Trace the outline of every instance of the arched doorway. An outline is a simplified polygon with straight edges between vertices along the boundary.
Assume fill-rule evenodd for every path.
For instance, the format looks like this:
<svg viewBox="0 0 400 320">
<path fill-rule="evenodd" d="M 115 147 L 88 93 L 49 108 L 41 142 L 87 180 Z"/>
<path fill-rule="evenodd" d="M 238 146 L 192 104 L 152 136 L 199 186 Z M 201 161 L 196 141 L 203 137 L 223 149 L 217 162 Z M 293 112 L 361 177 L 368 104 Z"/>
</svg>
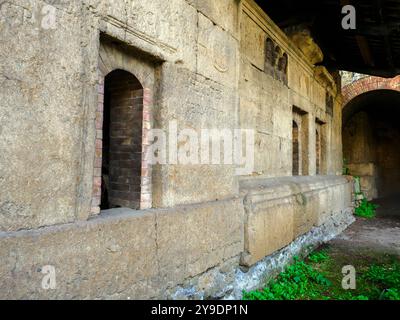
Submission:
<svg viewBox="0 0 400 320">
<path fill-rule="evenodd" d="M 362 93 L 351 100 L 343 107 L 343 152 L 345 163 L 351 175 L 360 176 L 361 189 L 369 199 L 378 199 L 394 197 L 400 194 L 400 149 L 398 145 L 400 138 L 400 124 L 399 120 L 400 114 L 400 92 L 394 90 L 380 89 Z"/>
<path fill-rule="evenodd" d="M 102 210 L 120 207 L 124 207 L 134 209 L 140 209 L 141 191 L 142 147 L 143 112 L 143 87 L 137 78 L 132 74 L 123 70 L 114 70 L 105 77 L 104 86 L 104 103 L 102 133 L 103 140 L 102 149 L 102 169 L 101 206 Z"/>
</svg>

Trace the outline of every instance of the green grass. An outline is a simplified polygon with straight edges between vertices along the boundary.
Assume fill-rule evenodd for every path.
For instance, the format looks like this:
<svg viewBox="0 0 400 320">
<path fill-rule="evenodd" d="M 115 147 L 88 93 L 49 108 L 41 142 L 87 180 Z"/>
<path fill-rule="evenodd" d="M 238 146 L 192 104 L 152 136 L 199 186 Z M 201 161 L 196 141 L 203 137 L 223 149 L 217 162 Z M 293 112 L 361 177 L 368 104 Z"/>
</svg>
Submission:
<svg viewBox="0 0 400 320">
<path fill-rule="evenodd" d="M 376 215 L 376 210 L 378 207 L 378 206 L 370 202 L 366 199 L 364 198 L 361 202 L 359 206 L 356 208 L 355 209 L 355 214 L 356 216 L 365 218 L 370 219 L 374 218 Z"/>
<path fill-rule="evenodd" d="M 273 280 L 271 281 L 262 289 L 243 293 L 243 300 L 380 300 L 400 300 L 400 262 L 398 257 L 383 255 L 379 255 L 373 258 L 369 257 L 366 258 L 361 255 L 355 255 L 354 260 L 349 263 L 348 259 L 353 256 L 336 252 L 331 253 L 329 249 L 325 248 L 312 253 L 306 260 L 302 261 L 296 257 L 291 265 L 289 266 Z M 354 290 L 344 290 L 341 285 L 343 277 L 341 272 L 343 265 L 353 264 L 357 272 L 357 288 Z M 375 263 L 370 263 L 372 258 Z"/>
<path fill-rule="evenodd" d="M 310 254 L 308 258 L 308 260 L 314 263 L 320 263 L 326 261 L 330 258 L 327 249 L 321 249 L 323 250 L 316 251 Z"/>
</svg>

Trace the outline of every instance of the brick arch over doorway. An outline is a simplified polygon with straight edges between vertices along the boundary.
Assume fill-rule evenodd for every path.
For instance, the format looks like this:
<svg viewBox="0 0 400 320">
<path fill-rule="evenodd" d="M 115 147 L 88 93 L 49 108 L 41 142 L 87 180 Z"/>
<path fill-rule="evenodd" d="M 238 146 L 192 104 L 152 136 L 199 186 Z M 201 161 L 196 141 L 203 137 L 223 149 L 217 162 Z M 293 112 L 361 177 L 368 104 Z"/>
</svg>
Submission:
<svg viewBox="0 0 400 320">
<path fill-rule="evenodd" d="M 140 209 L 141 187 L 141 177 L 143 114 L 143 87 L 136 77 L 130 73 L 122 70 L 114 70 L 105 77 L 104 92 L 104 101 L 102 135 L 102 184 L 101 209 L 105 210 L 116 207 L 125 207 L 135 209 Z"/>
<path fill-rule="evenodd" d="M 358 96 L 362 94 L 370 91 L 379 90 L 391 90 L 400 91 L 400 76 L 393 78 L 383 78 L 370 76 L 368 77 L 362 78 L 342 88 L 343 100 L 343 108 L 353 99 Z"/>
<path fill-rule="evenodd" d="M 400 76 L 393 79 L 385 79 L 370 77 L 358 81 L 348 86 L 344 92 L 348 95 L 342 110 L 343 125 L 342 129 L 343 149 L 343 156 L 345 160 L 345 165 L 350 174 L 361 178 L 361 191 L 370 199 L 389 197 L 400 194 L 400 153 L 397 147 L 397 142 L 400 138 L 400 127 L 397 119 L 400 117 Z"/>
<path fill-rule="evenodd" d="M 144 156 L 148 142 L 148 131 L 151 127 L 149 113 L 150 113 L 151 91 L 143 87 L 134 74 L 117 68 L 104 76 L 101 72 L 100 80 L 98 108 L 96 115 L 96 146 L 93 185 L 92 213 L 98 213 L 100 209 L 107 209 L 115 207 L 128 207 L 134 209 L 144 209 L 152 207 L 151 188 L 151 169 Z"/>
<path fill-rule="evenodd" d="M 154 73 L 154 66 L 148 62 L 137 59 L 123 48 L 107 39 L 101 39 L 98 75 L 98 101 L 95 120 L 96 134 L 96 145 L 94 162 L 93 185 L 91 208 L 91 215 L 99 214 L 102 200 L 102 186 L 104 182 L 102 178 L 103 150 L 103 132 L 104 112 L 105 84 L 106 76 L 117 70 L 131 74 L 141 84 L 142 90 L 142 95 L 140 98 L 142 102 L 141 121 L 142 119 L 141 138 L 142 146 L 141 169 L 140 200 L 139 209 L 147 209 L 153 207 L 152 191 L 153 187 L 152 182 L 152 173 L 151 166 L 144 155 L 147 153 L 147 149 L 149 145 L 149 133 L 153 125 L 153 111 Z"/>
</svg>

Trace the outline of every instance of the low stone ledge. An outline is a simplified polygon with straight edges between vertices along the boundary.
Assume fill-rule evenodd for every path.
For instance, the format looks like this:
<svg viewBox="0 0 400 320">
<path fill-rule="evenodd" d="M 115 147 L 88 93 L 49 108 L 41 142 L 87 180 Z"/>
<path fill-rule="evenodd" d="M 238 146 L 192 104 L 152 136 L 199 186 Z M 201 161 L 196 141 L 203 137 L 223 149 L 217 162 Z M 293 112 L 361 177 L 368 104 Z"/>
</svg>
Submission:
<svg viewBox="0 0 400 320">
<path fill-rule="evenodd" d="M 249 291 L 263 287 L 265 283 L 280 272 L 293 261 L 294 256 L 304 257 L 318 246 L 330 240 L 345 230 L 351 224 L 355 221 L 351 208 L 331 217 L 322 225 L 317 227 L 313 227 L 310 231 L 298 238 L 282 249 L 264 258 L 249 269 L 239 265 L 239 257 L 235 257 L 227 260 L 215 267 L 186 281 L 178 286 L 167 290 L 165 294 L 165 298 L 182 300 L 191 299 L 224 299 L 228 300 L 237 299 L 241 299 L 243 290 Z"/>
<path fill-rule="evenodd" d="M 242 195 L 246 195 L 250 193 L 255 196 L 259 194 L 262 195 L 262 200 L 269 200 L 282 198 L 296 194 L 305 193 L 311 191 L 316 191 L 338 185 L 346 184 L 350 181 L 344 176 L 299 176 L 295 177 L 289 176 L 291 177 L 267 178 L 259 178 L 245 179 L 240 182 L 240 190 Z"/>
<path fill-rule="evenodd" d="M 320 226 L 332 216 L 340 213 L 351 206 L 351 183 L 343 176 L 316 176 L 314 177 L 286 177 L 282 178 L 246 180 L 241 182 L 241 192 L 245 199 L 245 250 L 242 256 L 241 263 L 245 266 L 251 266 L 265 257 L 290 244 L 294 239 L 311 230 L 312 226 Z"/>
<path fill-rule="evenodd" d="M 224 297 L 228 300 L 235 299 L 241 299 L 243 290 L 249 291 L 261 288 L 270 280 L 275 276 L 284 270 L 284 268 L 292 262 L 294 257 L 298 256 L 303 258 L 322 244 L 328 242 L 348 228 L 355 220 L 352 208 L 349 208 L 331 217 L 320 226 L 314 227 L 308 232 L 299 237 L 287 246 L 280 250 L 264 258 L 251 267 L 246 270 L 242 268 L 237 268 L 234 276 L 235 280 L 231 285 L 233 289 L 229 294 Z"/>
<path fill-rule="evenodd" d="M 120 209 L 105 211 L 88 221 L 24 231 L 0 233 L 0 299 L 173 299 L 239 298 L 243 289 L 249 290 L 262 284 L 266 277 L 283 268 L 293 256 L 311 244 L 316 245 L 331 238 L 342 231 L 354 219 L 350 205 L 351 182 L 342 177 L 332 178 L 316 177 L 296 180 L 297 184 L 290 179 L 282 179 L 292 184 L 292 193 L 283 197 L 278 193 L 273 198 L 275 185 L 282 186 L 276 181 L 247 191 L 247 196 L 220 201 L 162 209 L 139 211 Z M 42 283 L 45 276 L 42 272 L 44 266 L 54 266 L 57 284 L 55 290 L 43 290 Z M 268 196 L 262 200 L 263 192 Z"/>
<path fill-rule="evenodd" d="M 242 199 L 237 198 L 227 200 L 184 206 L 168 209 L 137 211 L 126 209 L 115 209 L 105 212 L 89 221 L 25 231 L 0 233 L 0 299 L 137 299 L 164 298 L 166 290 L 180 285 L 192 277 L 202 273 L 240 254 L 243 250 L 243 208 Z M 57 287 L 53 290 L 43 290 L 42 281 L 45 276 L 42 272 L 44 266 L 54 266 Z"/>
</svg>

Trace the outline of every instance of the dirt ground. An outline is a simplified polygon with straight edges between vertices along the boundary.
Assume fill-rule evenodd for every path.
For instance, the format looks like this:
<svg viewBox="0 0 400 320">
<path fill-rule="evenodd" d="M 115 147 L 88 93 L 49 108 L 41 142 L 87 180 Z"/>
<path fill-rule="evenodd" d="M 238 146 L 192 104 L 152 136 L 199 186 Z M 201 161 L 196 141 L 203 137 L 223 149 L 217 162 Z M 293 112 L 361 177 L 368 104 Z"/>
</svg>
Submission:
<svg viewBox="0 0 400 320">
<path fill-rule="evenodd" d="M 380 206 L 377 210 L 377 217 L 373 219 L 359 219 L 344 232 L 329 243 L 330 246 L 340 248 L 348 252 L 359 251 L 367 251 L 395 255 L 400 256 L 400 196 L 374 201 Z"/>
<path fill-rule="evenodd" d="M 386 278 L 390 273 L 392 278 L 398 278 L 397 271 L 399 270 L 393 267 L 400 264 L 400 196 L 387 199 L 381 199 L 374 202 L 380 206 L 377 210 L 377 217 L 372 219 L 357 218 L 356 222 L 354 223 L 340 235 L 320 248 L 319 250 L 326 250 L 330 258 L 318 267 L 334 285 L 330 287 L 328 296 L 334 299 L 359 299 L 360 296 L 366 297 L 370 300 L 381 299 L 383 293 L 388 291 L 387 284 L 380 281 L 374 282 L 366 279 L 366 275 L 372 266 L 381 266 Z M 357 276 L 357 290 L 343 290 L 341 282 L 343 278 L 342 272 L 342 268 L 349 265 L 354 266 Z M 396 287 L 389 288 L 398 292 L 400 288 Z"/>
<path fill-rule="evenodd" d="M 400 197 L 392 199 L 384 199 L 376 202 L 380 206 L 377 211 L 377 217 L 370 219 L 360 218 L 339 236 L 320 247 L 308 256 L 305 262 L 296 262 L 276 279 L 274 284 L 267 285 L 264 289 L 248 293 L 245 299 L 254 300 L 385 300 L 400 300 Z M 355 273 L 352 288 L 344 288 L 343 283 L 350 267 Z"/>
</svg>

